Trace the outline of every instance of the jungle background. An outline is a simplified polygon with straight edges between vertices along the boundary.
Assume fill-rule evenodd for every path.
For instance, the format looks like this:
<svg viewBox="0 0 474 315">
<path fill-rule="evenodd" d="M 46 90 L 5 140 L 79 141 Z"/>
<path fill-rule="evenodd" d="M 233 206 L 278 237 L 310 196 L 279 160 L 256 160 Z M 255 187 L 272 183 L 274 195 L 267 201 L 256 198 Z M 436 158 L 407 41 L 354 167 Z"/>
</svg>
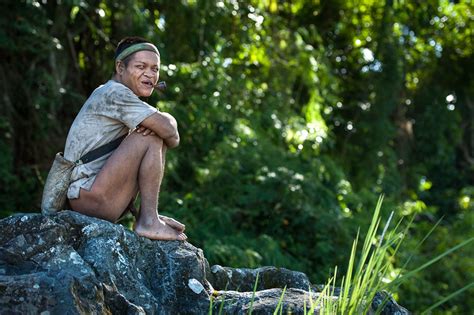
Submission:
<svg viewBox="0 0 474 315">
<path fill-rule="evenodd" d="M 306 272 L 314 283 L 324 283 L 334 267 L 345 268 L 357 230 L 366 231 L 379 195 L 385 194 L 383 210 L 385 220 L 393 210 L 397 219 L 414 217 L 413 225 L 392 265 L 392 276 L 408 271 L 400 266 L 414 253 L 408 268 L 416 267 L 474 234 L 474 61 L 473 54 L 474 8 L 471 1 L 355 0 L 324 0 L 123 1 L 107 0 L 2 0 L 0 23 L 0 217 L 20 212 L 39 212 L 43 185 L 55 153 L 62 150 L 70 124 L 92 90 L 112 77 L 114 47 L 123 36 L 136 35 L 150 39 L 161 49 L 161 80 L 167 81 L 167 92 L 157 92 L 146 101 L 178 118 L 182 144 L 167 155 L 167 172 L 160 199 L 160 210 L 186 223 L 190 242 L 203 249 L 210 263 L 237 267 L 278 266 Z M 454 253 L 408 281 L 394 293 L 401 304 L 416 313 L 474 280 L 473 245 Z M 445 314 L 467 314 L 474 309 L 473 288 L 439 307 L 438 312 Z M 441 217 L 442 223 L 421 247 L 416 246 Z"/>
</svg>

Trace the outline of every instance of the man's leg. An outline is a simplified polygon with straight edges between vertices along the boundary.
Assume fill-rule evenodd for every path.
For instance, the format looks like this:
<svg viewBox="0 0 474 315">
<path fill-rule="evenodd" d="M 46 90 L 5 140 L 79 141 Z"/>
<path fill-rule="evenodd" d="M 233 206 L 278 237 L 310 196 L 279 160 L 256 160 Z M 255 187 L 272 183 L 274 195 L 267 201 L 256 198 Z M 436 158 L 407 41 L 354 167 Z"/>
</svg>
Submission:
<svg viewBox="0 0 474 315">
<path fill-rule="evenodd" d="M 154 239 L 158 237 L 154 227 L 167 224 L 181 234 L 184 230 L 184 225 L 170 218 L 161 215 L 157 217 L 152 209 L 157 209 L 158 205 L 158 199 L 159 191 L 164 175 L 166 155 L 167 148 L 163 141 L 159 138 L 161 141 L 160 147 L 161 149 L 145 156 L 143 159 L 139 169 L 139 182 L 138 180 L 140 195 L 141 197 L 139 214 L 136 221 L 135 230 L 137 234 Z M 158 168 L 161 172 L 151 172 L 149 171 L 154 168 Z M 147 137 L 157 137 L 155 136 L 144 136 Z"/>
<path fill-rule="evenodd" d="M 185 225 L 179 222 L 172 218 L 163 215 L 159 215 L 160 220 L 161 219 L 167 224 L 179 232 L 183 233 L 185 229 Z M 162 170 L 161 174 L 160 183 L 162 182 L 164 176 L 165 168 L 166 156 L 167 148 L 166 144 L 163 144 L 162 151 Z M 139 213 L 137 210 L 134 215 L 138 222 L 139 215 Z M 159 204 L 159 199 L 158 202 Z"/>
<path fill-rule="evenodd" d="M 140 189 L 141 201 L 140 214 L 137 221 L 136 232 L 140 235 L 154 239 L 177 239 L 184 240 L 186 236 L 168 225 L 159 218 L 157 211 L 158 195 L 163 175 L 164 166 L 163 164 L 164 144 L 161 138 L 154 136 L 146 136 L 133 132 L 121 144 L 109 158 L 98 175 L 90 191 L 81 189 L 79 198 L 70 200 L 71 207 L 75 210 L 84 214 L 101 218 L 114 222 L 120 217 L 127 207 L 132 197 L 136 195 L 136 191 Z"/>
</svg>

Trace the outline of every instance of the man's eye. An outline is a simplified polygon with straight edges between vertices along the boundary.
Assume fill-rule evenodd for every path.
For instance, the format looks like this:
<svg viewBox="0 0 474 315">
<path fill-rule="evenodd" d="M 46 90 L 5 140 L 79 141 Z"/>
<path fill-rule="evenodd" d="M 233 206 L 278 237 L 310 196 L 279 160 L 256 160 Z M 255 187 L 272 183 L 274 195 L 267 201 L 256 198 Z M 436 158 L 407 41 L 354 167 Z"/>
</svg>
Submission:
<svg viewBox="0 0 474 315">
<path fill-rule="evenodd" d="M 156 73 L 158 72 L 158 69 L 156 68 L 152 68 L 152 71 Z"/>
</svg>

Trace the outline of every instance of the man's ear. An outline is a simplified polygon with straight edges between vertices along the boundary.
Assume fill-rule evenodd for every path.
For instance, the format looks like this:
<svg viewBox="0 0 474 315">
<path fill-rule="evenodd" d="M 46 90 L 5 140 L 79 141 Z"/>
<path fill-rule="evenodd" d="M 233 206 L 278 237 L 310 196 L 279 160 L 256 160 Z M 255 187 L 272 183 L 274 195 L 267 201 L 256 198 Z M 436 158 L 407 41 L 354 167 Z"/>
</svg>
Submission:
<svg viewBox="0 0 474 315">
<path fill-rule="evenodd" d="M 116 66 L 116 73 L 120 74 L 124 71 L 125 67 L 124 63 L 123 62 L 119 60 L 120 61 L 116 61 L 115 68 Z"/>
</svg>

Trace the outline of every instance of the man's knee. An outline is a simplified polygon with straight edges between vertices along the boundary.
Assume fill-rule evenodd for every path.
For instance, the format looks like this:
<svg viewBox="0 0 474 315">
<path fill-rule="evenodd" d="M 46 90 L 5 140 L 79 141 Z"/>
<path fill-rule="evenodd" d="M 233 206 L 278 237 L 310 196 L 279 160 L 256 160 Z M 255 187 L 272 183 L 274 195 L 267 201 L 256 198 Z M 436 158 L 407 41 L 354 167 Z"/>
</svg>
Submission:
<svg viewBox="0 0 474 315">
<path fill-rule="evenodd" d="M 153 136 L 144 136 L 150 138 L 149 140 L 151 144 L 156 146 L 160 148 L 162 148 L 164 144 L 164 140 L 162 138 L 155 135 L 151 135 Z"/>
</svg>

